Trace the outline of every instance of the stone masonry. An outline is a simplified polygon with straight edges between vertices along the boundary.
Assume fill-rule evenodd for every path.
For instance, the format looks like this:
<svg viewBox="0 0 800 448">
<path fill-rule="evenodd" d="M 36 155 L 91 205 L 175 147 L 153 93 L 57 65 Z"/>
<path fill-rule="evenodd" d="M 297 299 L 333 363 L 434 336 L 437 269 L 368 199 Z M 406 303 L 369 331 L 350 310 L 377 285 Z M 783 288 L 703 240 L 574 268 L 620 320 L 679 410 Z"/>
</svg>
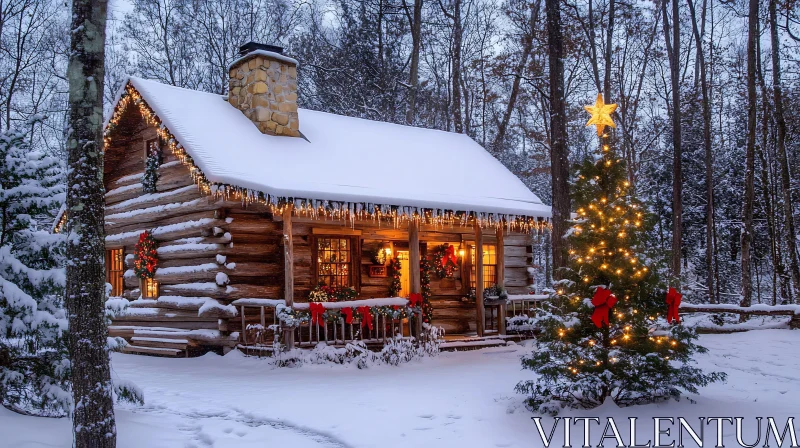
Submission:
<svg viewBox="0 0 800 448">
<path fill-rule="evenodd" d="M 240 61 L 230 70 L 229 93 L 229 103 L 242 111 L 250 120 L 254 122 L 262 133 L 273 135 L 291 136 L 295 137 L 300 135 L 297 102 L 297 74 L 296 65 L 286 60 L 261 53 L 256 53 Z"/>
</svg>

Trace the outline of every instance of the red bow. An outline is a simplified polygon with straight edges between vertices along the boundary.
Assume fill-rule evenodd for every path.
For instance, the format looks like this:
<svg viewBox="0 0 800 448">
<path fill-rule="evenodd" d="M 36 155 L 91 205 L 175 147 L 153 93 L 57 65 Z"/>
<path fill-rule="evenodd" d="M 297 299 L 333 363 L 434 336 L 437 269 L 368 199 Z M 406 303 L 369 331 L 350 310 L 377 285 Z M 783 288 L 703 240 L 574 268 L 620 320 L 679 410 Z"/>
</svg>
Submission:
<svg viewBox="0 0 800 448">
<path fill-rule="evenodd" d="M 667 293 L 666 298 L 666 303 L 668 307 L 667 318 L 667 323 L 672 323 L 673 319 L 676 323 L 680 322 L 679 312 L 678 312 L 682 297 L 680 293 L 672 287 L 670 287 Z"/>
<path fill-rule="evenodd" d="M 454 265 L 457 265 L 457 258 L 455 254 L 455 246 L 450 245 L 445 248 L 444 252 L 444 256 L 442 258 L 441 263 L 442 267 L 446 267 L 448 261 L 452 261 Z"/>
<path fill-rule="evenodd" d="M 601 328 L 604 323 L 609 326 L 609 310 L 615 305 L 617 301 L 616 297 L 607 289 L 601 286 L 602 287 L 598 287 L 591 301 L 595 308 L 591 318 L 597 328 Z"/>
<path fill-rule="evenodd" d="M 370 311 L 370 308 L 366 306 L 356 308 L 358 312 L 361 317 L 361 326 L 368 325 L 369 330 L 373 330 L 373 317 Z"/>
<path fill-rule="evenodd" d="M 347 324 L 351 324 L 353 319 L 353 309 L 349 307 L 341 309 L 341 313 L 345 316 L 345 321 Z"/>
<path fill-rule="evenodd" d="M 316 303 L 312 302 L 308 304 L 311 315 L 311 324 L 317 324 L 321 326 L 325 325 L 323 314 L 325 311 L 324 305 L 321 303 Z"/>
<path fill-rule="evenodd" d="M 411 307 L 415 307 L 422 302 L 422 295 L 419 293 L 411 293 L 409 297 L 409 306 Z"/>
</svg>

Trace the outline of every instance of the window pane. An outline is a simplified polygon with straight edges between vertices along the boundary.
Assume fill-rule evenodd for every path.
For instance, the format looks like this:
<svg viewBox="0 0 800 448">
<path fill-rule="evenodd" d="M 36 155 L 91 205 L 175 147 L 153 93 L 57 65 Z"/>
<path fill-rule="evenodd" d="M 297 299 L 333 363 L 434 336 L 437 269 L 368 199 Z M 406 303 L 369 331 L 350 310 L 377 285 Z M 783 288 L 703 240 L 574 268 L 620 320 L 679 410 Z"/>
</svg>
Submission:
<svg viewBox="0 0 800 448">
<path fill-rule="evenodd" d="M 495 285 L 497 282 L 497 256 L 496 245 L 490 244 L 482 244 L 483 254 L 482 258 L 483 262 L 483 284 L 485 288 Z M 476 271 L 476 264 L 475 264 L 477 249 L 474 244 L 471 248 L 471 259 L 472 263 L 470 275 L 470 286 L 475 289 L 477 280 Z"/>
<path fill-rule="evenodd" d="M 320 283 L 330 286 L 351 286 L 351 272 L 350 265 L 352 258 L 350 248 L 351 244 L 349 238 L 317 238 L 317 257 L 318 263 L 317 276 Z"/>
</svg>

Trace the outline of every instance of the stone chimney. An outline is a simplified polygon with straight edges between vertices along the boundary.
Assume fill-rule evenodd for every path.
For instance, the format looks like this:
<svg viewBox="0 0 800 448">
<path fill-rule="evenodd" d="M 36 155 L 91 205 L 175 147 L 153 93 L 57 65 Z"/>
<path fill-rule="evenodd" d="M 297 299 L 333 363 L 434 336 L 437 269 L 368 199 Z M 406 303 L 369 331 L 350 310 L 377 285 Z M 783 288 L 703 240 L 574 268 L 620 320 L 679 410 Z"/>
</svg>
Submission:
<svg viewBox="0 0 800 448">
<path fill-rule="evenodd" d="M 250 42 L 240 47 L 241 58 L 231 64 L 229 71 L 229 103 L 242 111 L 258 128 L 263 133 L 273 135 L 291 136 L 295 137 L 300 135 L 297 102 L 297 61 L 284 55 L 281 47 Z"/>
</svg>

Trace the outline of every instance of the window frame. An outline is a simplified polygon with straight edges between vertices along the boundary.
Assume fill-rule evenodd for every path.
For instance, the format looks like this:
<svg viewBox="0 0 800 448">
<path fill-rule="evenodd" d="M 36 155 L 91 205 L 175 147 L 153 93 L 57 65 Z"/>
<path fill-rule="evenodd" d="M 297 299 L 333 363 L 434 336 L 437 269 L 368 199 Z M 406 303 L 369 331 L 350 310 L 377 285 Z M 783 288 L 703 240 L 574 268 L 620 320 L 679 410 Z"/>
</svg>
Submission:
<svg viewBox="0 0 800 448">
<path fill-rule="evenodd" d="M 160 286 L 159 282 L 154 279 L 150 278 L 141 279 L 140 277 L 139 282 L 140 290 L 140 294 L 142 299 L 150 299 L 155 300 L 159 298 L 160 292 Z M 148 283 L 152 283 L 155 292 L 151 295 L 149 292 Z"/>
<path fill-rule="evenodd" d="M 489 255 L 494 256 L 494 263 L 483 263 L 484 275 L 484 289 L 497 284 L 498 274 L 498 261 L 497 244 L 483 243 L 484 252 L 484 256 Z M 469 269 L 468 267 L 469 280 L 468 284 L 470 288 L 476 288 L 477 284 L 477 264 L 475 260 L 476 258 L 477 247 L 474 242 L 469 245 Z M 494 271 L 493 282 L 490 281 L 486 271 L 487 271 L 487 267 L 493 267 Z M 484 251 L 488 247 L 493 247 L 494 249 L 493 253 L 488 254 Z"/>
<path fill-rule="evenodd" d="M 124 294 L 125 288 L 124 280 L 125 264 L 124 257 L 125 259 L 125 254 L 124 247 L 110 247 L 105 249 L 105 277 L 106 283 L 112 284 L 112 290 L 111 295 L 114 297 L 120 297 Z M 119 270 L 113 269 L 114 265 L 112 262 L 114 252 L 119 252 L 119 256 L 118 260 L 119 264 Z M 118 294 L 114 294 L 116 286 L 119 286 Z M 118 275 L 118 278 L 115 277 L 112 282 L 112 273 Z"/>
<path fill-rule="evenodd" d="M 361 240 L 358 235 L 346 234 L 337 234 L 325 232 L 326 233 L 315 234 L 311 236 L 312 267 L 312 275 L 314 282 L 313 287 L 319 286 L 321 279 L 319 273 L 319 241 L 326 239 L 342 239 L 347 240 L 350 245 L 350 257 L 349 266 L 350 286 L 360 293 L 361 289 Z"/>
</svg>

